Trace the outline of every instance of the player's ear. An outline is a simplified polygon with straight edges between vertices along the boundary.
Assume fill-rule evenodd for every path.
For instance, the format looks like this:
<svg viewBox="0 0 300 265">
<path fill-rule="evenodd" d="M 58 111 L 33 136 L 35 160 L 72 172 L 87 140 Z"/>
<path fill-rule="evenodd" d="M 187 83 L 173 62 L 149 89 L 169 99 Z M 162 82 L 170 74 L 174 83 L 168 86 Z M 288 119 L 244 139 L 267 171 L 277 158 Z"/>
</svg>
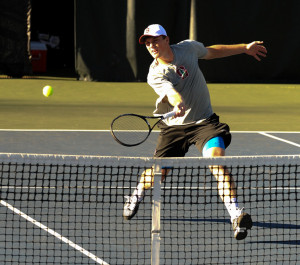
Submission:
<svg viewBox="0 0 300 265">
<path fill-rule="evenodd" d="M 166 42 L 169 44 L 170 41 L 169 36 L 166 36 Z"/>
</svg>

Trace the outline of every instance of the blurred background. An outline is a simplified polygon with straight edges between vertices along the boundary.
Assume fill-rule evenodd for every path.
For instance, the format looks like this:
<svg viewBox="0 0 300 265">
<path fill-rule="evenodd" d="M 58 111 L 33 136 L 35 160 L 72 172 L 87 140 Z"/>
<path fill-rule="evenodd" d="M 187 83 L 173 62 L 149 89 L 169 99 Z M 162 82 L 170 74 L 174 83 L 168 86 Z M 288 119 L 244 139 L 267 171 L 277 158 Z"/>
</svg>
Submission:
<svg viewBox="0 0 300 265">
<path fill-rule="evenodd" d="M 268 50 L 268 55 L 263 64 L 246 55 L 237 56 L 220 60 L 217 64 L 210 61 L 199 61 L 201 68 L 208 82 L 283 83 L 299 83 L 300 33 L 300 1 L 294 0 L 283 1 L 279 0 L 268 1 L 264 0 L 241 1 L 235 0 L 226 1 L 216 0 L 212 1 L 196 0 L 154 0 L 150 2 L 145 0 L 50 0 L 0 0 L 0 74 L 15 77 L 31 75 L 64 76 L 75 77 L 79 80 L 92 81 L 109 81 L 125 82 L 145 81 L 150 63 L 152 59 L 143 46 L 138 44 L 138 38 L 149 24 L 159 23 L 164 26 L 173 44 L 185 39 L 194 39 L 204 43 L 204 45 L 246 43 L 256 40 L 263 40 Z"/>
</svg>

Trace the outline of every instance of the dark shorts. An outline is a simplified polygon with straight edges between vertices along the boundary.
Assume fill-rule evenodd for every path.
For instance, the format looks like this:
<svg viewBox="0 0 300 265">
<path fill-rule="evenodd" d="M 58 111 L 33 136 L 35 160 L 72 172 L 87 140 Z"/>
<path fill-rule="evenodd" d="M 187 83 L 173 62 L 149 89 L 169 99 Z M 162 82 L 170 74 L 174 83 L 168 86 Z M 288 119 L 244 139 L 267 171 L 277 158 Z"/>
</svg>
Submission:
<svg viewBox="0 0 300 265">
<path fill-rule="evenodd" d="M 230 129 L 228 125 L 224 123 L 219 123 L 219 117 L 215 113 L 211 117 L 205 120 L 199 124 L 183 125 L 175 126 L 167 126 L 163 123 L 160 123 L 158 127 L 161 129 L 158 140 L 155 152 L 154 157 L 184 157 L 188 150 L 191 145 L 196 145 L 196 146 L 200 153 L 202 153 L 203 148 L 207 141 L 214 137 L 219 136 L 223 137 L 224 143 L 226 148 L 230 145 L 231 139 Z"/>
</svg>

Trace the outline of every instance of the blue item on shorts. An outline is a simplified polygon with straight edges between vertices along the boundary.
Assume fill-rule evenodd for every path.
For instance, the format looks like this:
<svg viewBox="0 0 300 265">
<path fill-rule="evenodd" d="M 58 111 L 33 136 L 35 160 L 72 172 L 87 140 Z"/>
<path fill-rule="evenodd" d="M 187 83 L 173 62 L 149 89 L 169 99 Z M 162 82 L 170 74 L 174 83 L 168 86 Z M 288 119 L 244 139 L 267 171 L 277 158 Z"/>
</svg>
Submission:
<svg viewBox="0 0 300 265">
<path fill-rule="evenodd" d="M 219 136 L 212 138 L 208 141 L 206 143 L 203 148 L 203 152 L 210 148 L 215 147 L 219 147 L 225 149 L 225 145 L 224 142 L 223 137 Z"/>
</svg>

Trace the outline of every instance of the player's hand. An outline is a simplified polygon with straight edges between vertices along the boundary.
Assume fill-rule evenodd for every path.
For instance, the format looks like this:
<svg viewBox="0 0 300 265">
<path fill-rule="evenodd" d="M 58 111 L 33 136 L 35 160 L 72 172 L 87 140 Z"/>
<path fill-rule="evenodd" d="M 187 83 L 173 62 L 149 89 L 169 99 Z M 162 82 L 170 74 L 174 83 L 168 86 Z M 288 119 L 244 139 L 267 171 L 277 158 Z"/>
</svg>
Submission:
<svg viewBox="0 0 300 265">
<path fill-rule="evenodd" d="M 180 104 L 175 105 L 174 110 L 175 112 L 176 110 L 176 115 L 175 113 L 174 118 L 179 117 L 181 117 L 185 115 L 185 106 L 183 102 L 178 103 Z"/>
<path fill-rule="evenodd" d="M 246 45 L 246 54 L 253 56 L 256 60 L 261 61 L 261 58 L 259 57 L 266 57 L 267 51 L 267 49 L 262 45 L 263 43 L 263 41 L 255 41 Z"/>
</svg>

